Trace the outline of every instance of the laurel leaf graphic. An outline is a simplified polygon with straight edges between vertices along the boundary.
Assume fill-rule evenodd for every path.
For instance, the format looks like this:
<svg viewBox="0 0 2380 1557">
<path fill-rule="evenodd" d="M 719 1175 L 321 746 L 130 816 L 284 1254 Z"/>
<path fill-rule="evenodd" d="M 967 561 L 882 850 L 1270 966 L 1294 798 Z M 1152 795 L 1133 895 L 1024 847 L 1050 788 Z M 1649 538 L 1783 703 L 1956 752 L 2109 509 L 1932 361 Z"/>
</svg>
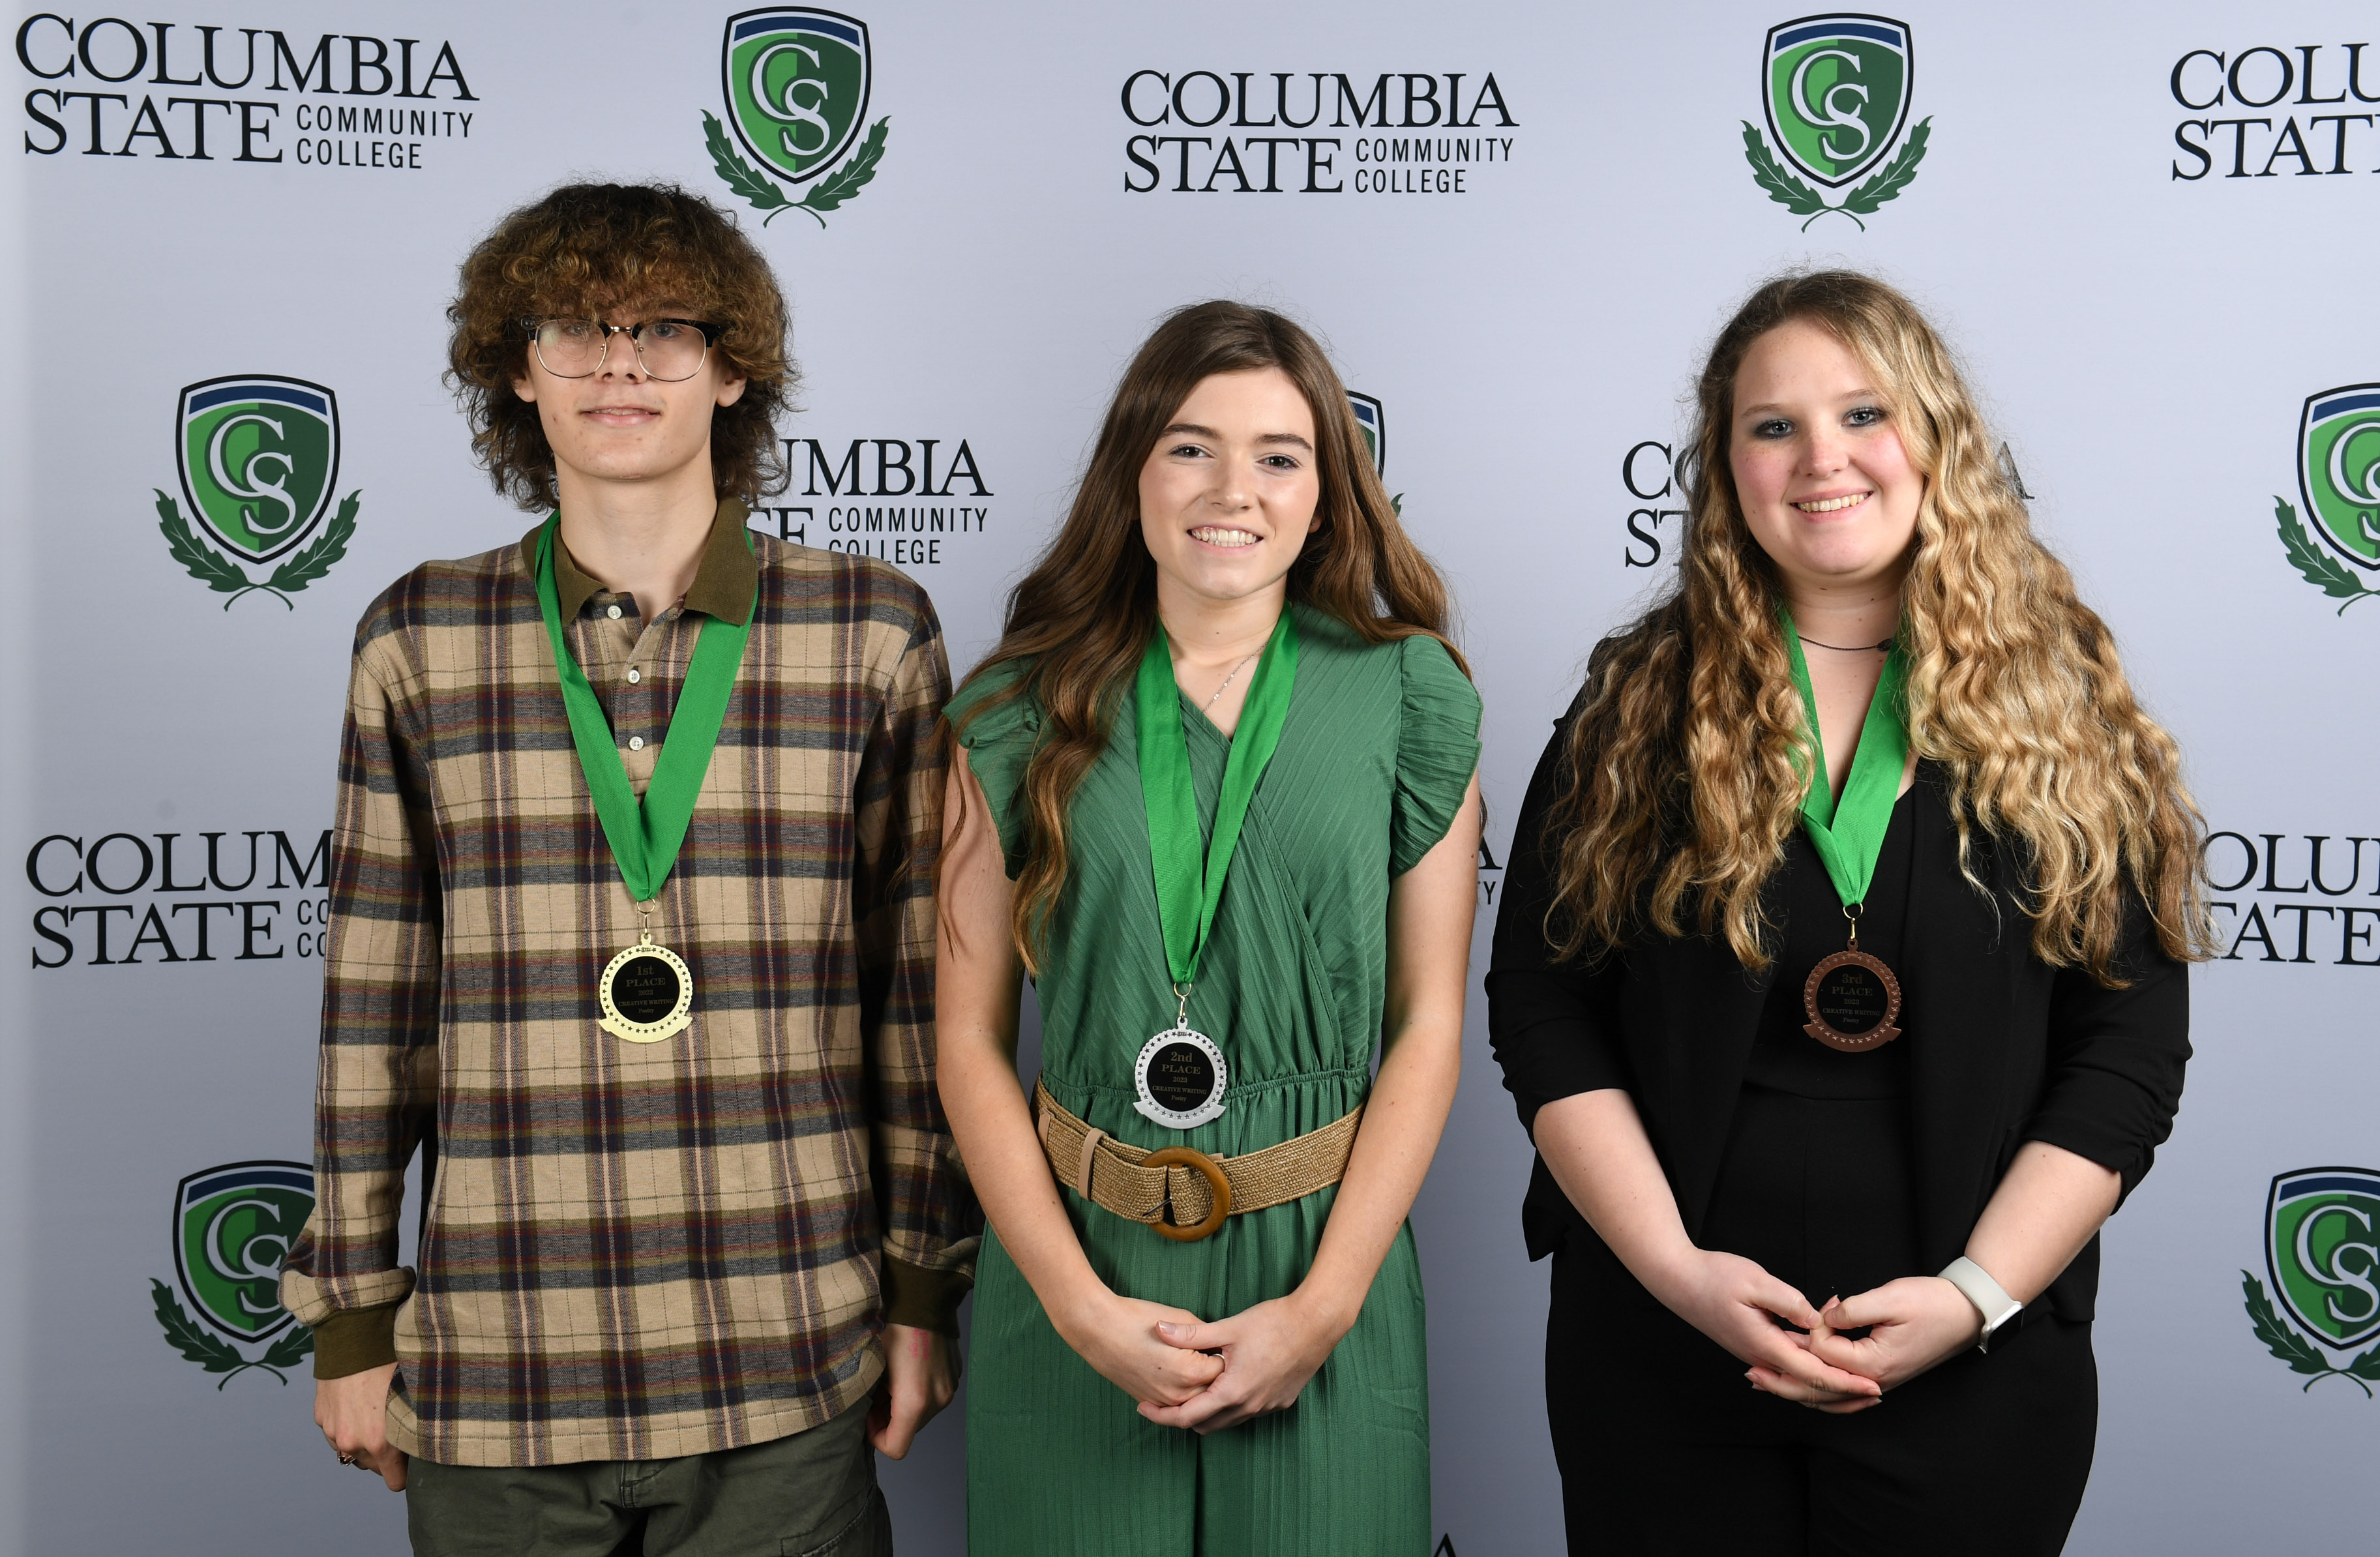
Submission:
<svg viewBox="0 0 2380 1557">
<path fill-rule="evenodd" d="M 261 1365 L 272 1368 L 291 1368 L 315 1350 L 313 1332 L 305 1325 L 296 1325 L 270 1348 L 261 1359 Z"/>
<path fill-rule="evenodd" d="M 322 535 L 277 568 L 262 587 L 276 592 L 301 590 L 326 574 L 345 554 L 346 546 L 355 530 L 359 500 L 359 490 L 349 494 Z"/>
<path fill-rule="evenodd" d="M 1760 187 L 1767 191 L 1771 200 L 1783 204 L 1795 215 L 1814 215 L 1828 210 L 1820 195 L 1779 164 L 1759 131 L 1748 121 L 1742 121 L 1746 155 Z"/>
<path fill-rule="evenodd" d="M 799 203 L 814 213 L 833 210 L 872 180 L 885 146 L 890 116 L 880 119 L 870 130 L 863 144 L 839 169 L 812 188 Z"/>
<path fill-rule="evenodd" d="M 728 140 L 723 122 L 707 111 L 703 115 L 707 144 L 717 172 L 732 189 L 757 209 L 781 213 L 781 209 L 791 205 L 783 189 L 747 162 L 735 150 Z"/>
<path fill-rule="evenodd" d="M 1882 172 L 1863 185 L 1845 201 L 1843 210 L 1864 214 L 1874 214 L 1882 204 L 1896 198 L 1912 178 L 1916 168 L 1925 154 L 1931 124 L 1930 116 L 1912 131 L 1902 149 Z"/>
<path fill-rule="evenodd" d="M 168 1343 L 186 1359 L 200 1364 L 208 1373 L 229 1373 L 249 1365 L 237 1351 L 190 1319 L 164 1282 L 152 1279 L 152 1302 Z"/>
<path fill-rule="evenodd" d="M 2339 614 L 2357 600 L 2380 591 L 2365 586 L 2339 562 L 2313 541 L 2292 505 L 2277 496 L 2276 515 L 2279 535 L 2290 562 L 2307 580 L 2321 589 L 2326 596 L 2343 600 Z"/>
<path fill-rule="evenodd" d="M 2346 1377 L 2371 1396 L 2374 1391 L 2358 1371 L 2370 1359 L 2376 1370 L 2373 1377 L 2380 1377 L 2380 1347 L 2355 1361 L 2345 1370 L 2334 1367 L 2312 1344 L 2283 1322 L 2259 1283 L 2251 1273 L 2241 1271 L 2245 1306 L 2257 1337 L 2274 1356 L 2286 1363 L 2294 1373 L 2310 1376 L 2304 1388 L 2310 1391 L 2313 1383 L 2331 1376 Z"/>
<path fill-rule="evenodd" d="M 255 587 L 239 566 L 204 544 L 179 513 L 177 505 L 162 491 L 154 488 L 161 528 L 174 559 L 214 591 L 238 593 Z"/>
</svg>

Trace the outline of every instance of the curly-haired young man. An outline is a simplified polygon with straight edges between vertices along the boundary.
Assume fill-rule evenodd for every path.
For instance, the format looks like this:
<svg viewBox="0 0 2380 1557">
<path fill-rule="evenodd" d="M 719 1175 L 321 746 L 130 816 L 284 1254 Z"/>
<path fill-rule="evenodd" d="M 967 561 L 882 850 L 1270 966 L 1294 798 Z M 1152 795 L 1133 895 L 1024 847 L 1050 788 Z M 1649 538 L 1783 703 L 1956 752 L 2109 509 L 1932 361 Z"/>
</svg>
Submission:
<svg viewBox="0 0 2380 1557">
<path fill-rule="evenodd" d="M 375 601 L 358 626 L 342 750 L 316 1127 L 318 1209 L 286 1263 L 283 1298 L 317 1335 L 317 1420 L 338 1456 L 406 1490 L 417 1553 L 890 1551 L 870 1445 L 896 1457 L 954 1390 L 954 1310 L 971 1275 L 974 1217 L 932 1078 L 933 888 L 943 770 L 933 725 L 950 686 L 937 619 L 922 590 L 884 566 L 753 534 L 745 505 L 783 482 L 773 426 L 794 383 L 783 301 L 759 251 L 710 203 L 672 188 L 579 184 L 511 213 L 464 262 L 448 373 L 497 489 L 546 517 L 516 543 L 412 570 Z M 403 1174 L 420 1143 L 435 1143 L 417 1271 L 397 1265 Z"/>
</svg>

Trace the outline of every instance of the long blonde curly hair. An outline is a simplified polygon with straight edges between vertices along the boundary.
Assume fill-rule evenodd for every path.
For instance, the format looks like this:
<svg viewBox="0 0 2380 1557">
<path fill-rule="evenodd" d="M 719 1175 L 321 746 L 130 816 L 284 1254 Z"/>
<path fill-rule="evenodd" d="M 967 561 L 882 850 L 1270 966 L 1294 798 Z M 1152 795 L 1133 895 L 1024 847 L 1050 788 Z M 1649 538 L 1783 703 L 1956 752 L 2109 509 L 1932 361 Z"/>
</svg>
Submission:
<svg viewBox="0 0 2380 1557">
<path fill-rule="evenodd" d="M 2077 598 L 2070 571 L 2038 541 L 1949 351 L 1907 297 L 1865 274 L 1831 271 L 1779 277 L 1758 287 L 1718 335 L 1698 381 L 1695 421 L 1681 468 L 1690 502 L 1679 580 L 1650 610 L 1595 650 L 1569 736 L 1545 839 L 1556 887 L 1546 932 L 1561 955 L 1599 955 L 1642 932 L 1721 934 L 1749 969 L 1770 962 L 1763 890 L 1782 858 L 1815 760 L 1779 620 L 1780 577 L 1746 526 L 1728 458 L 1736 373 L 1755 340 L 1789 322 L 1826 328 L 1864 363 L 1914 468 L 1926 477 L 1903 593 L 1907 715 L 1912 747 L 1947 776 L 1964 873 L 1975 885 L 1974 833 L 2016 845 L 2034 953 L 2053 966 L 2081 966 L 2105 986 L 2122 985 L 2116 963 L 2128 887 L 2145 904 L 2162 949 L 2178 959 L 2209 955 L 2209 928 L 2196 872 L 2203 820 L 2181 781 L 2177 743 L 2137 704 L 2105 623 Z"/>
</svg>

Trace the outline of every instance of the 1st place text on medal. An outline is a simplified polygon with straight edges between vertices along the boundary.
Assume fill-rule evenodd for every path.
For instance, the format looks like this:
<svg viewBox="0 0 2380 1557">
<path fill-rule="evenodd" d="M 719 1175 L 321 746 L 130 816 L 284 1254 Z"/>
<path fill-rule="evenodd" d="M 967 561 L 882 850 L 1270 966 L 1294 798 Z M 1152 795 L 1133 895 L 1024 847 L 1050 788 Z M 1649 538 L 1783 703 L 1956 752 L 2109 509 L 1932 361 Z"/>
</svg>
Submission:
<svg viewBox="0 0 2380 1557">
<path fill-rule="evenodd" d="M 626 1041 L 643 1043 L 658 1042 L 676 1035 L 691 1025 L 692 979 L 686 964 L 669 949 L 647 939 L 617 955 L 605 968 L 599 986 L 601 1028 Z"/>
</svg>

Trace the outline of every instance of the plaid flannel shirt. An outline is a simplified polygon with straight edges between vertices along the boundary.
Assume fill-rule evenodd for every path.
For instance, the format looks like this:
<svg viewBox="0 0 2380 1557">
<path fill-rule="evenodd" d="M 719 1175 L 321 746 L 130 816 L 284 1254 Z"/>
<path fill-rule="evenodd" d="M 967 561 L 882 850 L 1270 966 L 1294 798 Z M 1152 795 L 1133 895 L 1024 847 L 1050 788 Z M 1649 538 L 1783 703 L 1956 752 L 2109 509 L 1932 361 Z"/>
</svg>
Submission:
<svg viewBox="0 0 2380 1557">
<path fill-rule="evenodd" d="M 388 1417 L 392 1443 L 443 1465 L 518 1465 L 672 1457 L 770 1440 L 828 1420 L 866 1395 L 883 1367 L 874 1335 L 886 1320 L 948 1331 L 971 1274 L 976 1215 L 933 1086 L 933 890 L 944 769 L 934 724 L 951 687 L 938 624 L 925 592 L 884 565 L 746 534 L 744 509 L 724 502 L 686 600 L 649 623 L 557 552 L 557 588 L 571 645 L 604 708 L 637 793 L 650 781 L 702 619 L 754 617 L 741 671 L 685 843 L 651 919 L 654 935 L 692 967 L 694 1026 L 659 1044 L 622 1043 L 598 1028 L 598 977 L 639 925 L 581 775 L 534 586 L 535 541 L 412 571 L 372 603 L 358 627 L 340 762 L 316 1125 L 317 1209 L 284 1269 L 284 1302 L 316 1332 L 321 1377 L 399 1363 Z M 397 1264 L 405 1167 L 431 1128 L 439 1152 L 417 1273 Z"/>
</svg>

